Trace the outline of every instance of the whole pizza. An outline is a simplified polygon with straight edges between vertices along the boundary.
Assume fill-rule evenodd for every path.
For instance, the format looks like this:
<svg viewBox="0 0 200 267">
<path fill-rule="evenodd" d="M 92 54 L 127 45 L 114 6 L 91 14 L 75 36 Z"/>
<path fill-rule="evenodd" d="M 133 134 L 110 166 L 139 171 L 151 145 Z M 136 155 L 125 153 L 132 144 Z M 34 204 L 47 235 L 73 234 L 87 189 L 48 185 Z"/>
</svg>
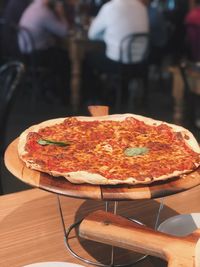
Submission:
<svg viewBox="0 0 200 267">
<path fill-rule="evenodd" d="M 195 170 L 200 164 L 200 148 L 196 140 L 190 131 L 182 127 L 138 115 L 130 114 L 120 114 L 116 115 L 111 115 L 95 117 L 72 117 L 49 120 L 33 126 L 24 131 L 20 136 L 18 146 L 19 157 L 24 161 L 27 167 L 47 173 L 54 176 L 63 176 L 69 181 L 73 183 L 108 184 L 112 185 L 121 184 L 140 184 L 151 183 L 155 181 L 168 179 Z"/>
</svg>

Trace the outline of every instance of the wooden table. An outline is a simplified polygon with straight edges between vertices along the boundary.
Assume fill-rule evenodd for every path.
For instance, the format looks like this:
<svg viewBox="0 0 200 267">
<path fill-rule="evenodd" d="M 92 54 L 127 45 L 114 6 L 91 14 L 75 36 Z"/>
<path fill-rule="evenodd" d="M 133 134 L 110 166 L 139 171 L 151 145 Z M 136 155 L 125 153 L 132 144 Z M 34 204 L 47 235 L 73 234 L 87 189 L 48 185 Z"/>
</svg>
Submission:
<svg viewBox="0 0 200 267">
<path fill-rule="evenodd" d="M 71 61 L 71 76 L 70 80 L 71 94 L 71 101 L 72 111 L 76 114 L 78 111 L 80 107 L 81 84 L 82 70 L 82 64 L 85 56 L 88 51 L 96 50 L 100 50 L 104 48 L 104 46 L 103 42 L 97 41 L 92 41 L 87 38 L 86 34 L 81 34 L 80 32 L 80 36 L 76 34 L 75 36 L 71 36 L 68 43 L 68 47 Z"/>
<path fill-rule="evenodd" d="M 44 261 L 64 261 L 83 264 L 66 251 L 63 240 L 63 234 L 57 207 L 56 195 L 37 189 L 32 189 L 27 191 L 6 195 L 0 197 L 0 267 L 21 267 L 27 264 Z M 161 214 L 161 221 L 178 213 L 183 213 L 200 212 L 200 185 L 188 191 L 165 198 L 165 207 Z M 158 208 L 159 200 L 132 201 L 130 202 L 120 202 L 118 211 L 120 215 L 133 216 L 141 220 L 152 228 L 156 218 L 151 214 L 155 214 Z M 101 201 L 84 200 L 65 197 L 61 197 L 62 204 L 64 212 L 65 220 L 69 225 L 79 218 L 95 210 L 104 208 Z M 104 260 L 107 255 L 106 251 L 109 248 L 95 244 L 88 241 L 78 240 L 72 237 L 71 241 L 76 249 L 84 256 L 91 259 Z M 137 267 L 166 267 L 165 263 L 157 258 L 149 257 L 143 261 L 137 264 Z M 127 260 L 131 252 L 124 256 Z"/>
<path fill-rule="evenodd" d="M 175 67 L 170 67 L 169 70 L 172 73 L 173 77 L 173 88 L 172 93 L 174 100 L 174 110 L 173 117 L 174 123 L 182 125 L 184 121 L 184 116 L 185 106 L 184 108 L 185 100 L 185 93 L 187 89 L 185 89 L 185 85 L 182 74 L 181 75 L 181 70 L 179 66 L 173 66 Z M 186 67 L 185 73 L 187 81 L 189 87 L 188 89 L 192 91 L 190 92 L 197 96 L 200 95 L 200 68 L 194 68 Z"/>
<path fill-rule="evenodd" d="M 181 75 L 180 68 L 177 66 L 173 66 L 175 67 L 170 67 L 169 70 L 172 74 L 173 76 L 173 83 L 172 94 L 174 101 L 173 122 L 179 125 L 181 125 L 183 122 L 184 104 L 184 84 L 183 79 Z"/>
</svg>

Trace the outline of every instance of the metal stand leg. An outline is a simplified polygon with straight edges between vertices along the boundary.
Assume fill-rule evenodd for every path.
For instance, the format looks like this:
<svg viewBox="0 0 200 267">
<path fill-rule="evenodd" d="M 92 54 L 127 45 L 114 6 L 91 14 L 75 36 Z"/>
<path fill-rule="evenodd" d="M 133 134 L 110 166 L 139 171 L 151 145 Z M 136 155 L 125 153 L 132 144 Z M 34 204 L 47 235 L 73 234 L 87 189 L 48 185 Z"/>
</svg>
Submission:
<svg viewBox="0 0 200 267">
<path fill-rule="evenodd" d="M 64 233 L 64 240 L 66 247 L 71 254 L 76 258 L 88 264 L 94 265 L 95 266 L 106 267 L 110 267 L 110 265 L 106 265 L 98 262 L 94 262 L 86 259 L 80 256 L 72 250 L 68 241 L 71 231 L 81 223 L 83 219 L 80 220 L 71 225 L 67 228 L 65 225 L 64 218 L 62 210 L 61 203 L 59 196 L 58 194 L 57 196 L 58 204 L 60 216 L 61 217 L 61 221 Z"/>
<path fill-rule="evenodd" d="M 114 264 L 114 248 L 112 245 L 111 250 L 111 259 L 110 266 L 120 267 L 123 266 L 127 266 L 134 265 L 141 261 L 145 259 L 148 255 L 144 255 L 140 257 L 133 262 L 125 264 L 120 264 L 122 265 L 116 264 Z M 118 205 L 118 201 L 114 201 L 113 214 L 117 214 Z M 130 220 L 140 225 L 144 225 L 144 224 L 138 221 L 131 218 L 127 218 Z M 106 212 L 108 212 L 109 204 L 110 203 L 106 201 Z"/>
<path fill-rule="evenodd" d="M 98 262 L 94 262 L 86 259 L 80 256 L 76 253 L 73 251 L 68 242 L 71 231 L 81 223 L 83 219 L 80 220 L 71 225 L 67 228 L 65 224 L 63 213 L 60 200 L 59 195 L 57 195 L 58 205 L 62 225 L 64 234 L 64 239 L 66 247 L 71 254 L 76 258 L 88 264 L 95 265 L 93 266 L 108 267 L 122 267 L 127 266 L 134 265 L 141 261 L 145 259 L 148 255 L 144 255 L 140 257 L 133 262 L 128 263 L 124 264 L 115 264 L 114 261 L 114 248 L 112 245 L 111 250 L 111 258 L 109 266 Z M 162 208 L 163 210 L 164 203 L 163 205 L 164 200 L 162 199 L 158 212 L 155 225 L 155 229 L 157 229 L 159 218 Z M 114 204 L 112 212 L 116 215 L 117 213 L 118 205 L 118 201 L 114 201 Z M 107 213 L 109 210 L 109 208 L 110 202 L 106 201 L 105 204 L 105 209 Z M 131 218 L 127 218 L 130 220 L 138 224 L 143 225 L 145 224 Z"/>
<path fill-rule="evenodd" d="M 157 230 L 159 222 L 160 216 L 160 214 L 164 206 L 164 198 L 162 198 L 161 201 L 158 212 L 155 225 L 154 228 L 156 230 Z"/>
<path fill-rule="evenodd" d="M 114 248 L 115 247 L 111 246 L 111 259 L 110 266 L 114 266 Z M 113 210 L 113 214 L 115 214 L 116 216 L 117 212 L 118 202 L 116 201 L 115 200 Z M 108 200 L 107 202 L 106 200 L 106 212 L 108 212 L 109 204 Z"/>
</svg>

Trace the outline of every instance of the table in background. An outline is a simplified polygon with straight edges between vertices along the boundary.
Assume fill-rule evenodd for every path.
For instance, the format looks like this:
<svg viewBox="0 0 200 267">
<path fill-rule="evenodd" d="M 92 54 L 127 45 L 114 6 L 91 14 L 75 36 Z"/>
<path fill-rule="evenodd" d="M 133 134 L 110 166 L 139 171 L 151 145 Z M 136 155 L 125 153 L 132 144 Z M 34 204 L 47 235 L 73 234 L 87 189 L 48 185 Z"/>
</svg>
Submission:
<svg viewBox="0 0 200 267">
<path fill-rule="evenodd" d="M 172 73 L 173 79 L 172 94 L 174 101 L 173 120 L 175 124 L 181 125 L 183 121 L 184 105 L 184 84 L 182 76 L 180 70 L 179 66 L 172 66 L 174 67 L 169 67 L 169 71 Z"/>
<path fill-rule="evenodd" d="M 104 43 L 100 41 L 92 41 L 88 39 L 85 33 L 80 33 L 76 32 L 76 35 L 73 35 L 69 38 L 68 43 L 69 54 L 71 61 L 71 76 L 70 80 L 71 94 L 71 103 L 72 109 L 75 114 L 78 112 L 80 105 L 81 88 L 82 68 L 82 64 L 87 52 L 94 50 L 100 50 L 104 49 Z"/>
<path fill-rule="evenodd" d="M 169 71 L 172 73 L 173 77 L 173 84 L 172 93 L 174 100 L 174 104 L 173 121 L 177 124 L 183 125 L 184 121 L 187 118 L 184 118 L 185 112 L 185 105 L 189 105 L 189 100 L 184 98 L 188 97 L 188 91 L 186 96 L 186 92 L 189 89 L 191 94 L 192 93 L 197 96 L 200 95 L 200 68 L 197 64 L 196 68 L 194 63 L 192 68 L 191 66 L 187 67 L 185 71 L 185 78 L 187 81 L 189 88 L 187 89 L 184 80 L 183 75 L 181 72 L 181 68 L 182 67 L 178 66 L 169 67 Z"/>
</svg>

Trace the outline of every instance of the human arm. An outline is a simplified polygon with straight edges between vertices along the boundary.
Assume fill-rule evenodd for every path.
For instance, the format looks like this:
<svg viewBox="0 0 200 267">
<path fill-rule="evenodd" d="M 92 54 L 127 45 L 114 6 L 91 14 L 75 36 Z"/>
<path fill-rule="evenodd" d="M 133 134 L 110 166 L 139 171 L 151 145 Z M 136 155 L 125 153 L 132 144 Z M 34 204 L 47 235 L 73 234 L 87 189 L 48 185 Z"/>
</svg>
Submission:
<svg viewBox="0 0 200 267">
<path fill-rule="evenodd" d="M 106 19 L 108 15 L 107 9 L 104 5 L 100 10 L 96 17 L 93 20 L 91 24 L 89 29 L 88 34 L 89 39 L 96 40 L 102 40 L 103 38 L 104 33 L 106 28 L 107 22 L 106 24 Z"/>
<path fill-rule="evenodd" d="M 62 3 L 57 3 L 54 8 L 53 10 L 46 10 L 46 13 L 43 18 L 43 27 L 49 32 L 57 36 L 62 37 L 66 36 L 68 33 L 68 24 L 67 20 L 65 16 L 64 9 Z"/>
</svg>

